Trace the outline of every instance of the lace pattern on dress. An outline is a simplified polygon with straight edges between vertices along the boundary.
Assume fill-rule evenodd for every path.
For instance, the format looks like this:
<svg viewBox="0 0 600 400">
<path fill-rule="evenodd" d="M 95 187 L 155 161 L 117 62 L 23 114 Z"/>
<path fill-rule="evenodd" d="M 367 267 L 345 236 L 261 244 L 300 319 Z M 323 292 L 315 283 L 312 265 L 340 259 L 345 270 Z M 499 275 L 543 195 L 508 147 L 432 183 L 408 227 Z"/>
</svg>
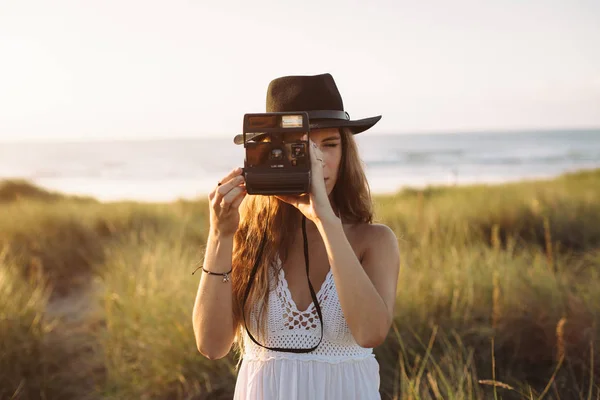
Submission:
<svg viewBox="0 0 600 400">
<path fill-rule="evenodd" d="M 280 269 L 278 281 L 282 284 L 277 285 L 275 292 L 284 308 L 283 318 L 285 327 L 291 330 L 304 328 L 305 330 L 316 329 L 320 329 L 319 317 L 314 302 L 311 302 L 306 311 L 299 311 L 290 293 L 283 269 Z M 328 297 L 328 293 L 333 287 L 331 269 L 327 274 L 322 286 L 316 294 L 317 299 L 320 305 L 327 301 Z"/>
<path fill-rule="evenodd" d="M 251 360 L 262 360 L 274 358 L 281 358 L 311 360 L 316 360 L 328 362 L 336 362 L 361 359 L 372 355 L 372 349 L 360 347 L 353 338 L 342 312 L 338 297 L 331 269 L 316 296 L 322 311 L 323 319 L 323 339 L 320 345 L 313 351 L 309 353 L 297 353 L 277 352 L 266 349 L 257 345 L 251 341 L 242 326 L 245 350 L 244 358 Z M 269 294 L 266 326 L 267 338 L 257 339 L 262 344 L 269 347 L 294 348 L 310 348 L 317 343 L 321 334 L 321 326 L 314 302 L 310 304 L 306 310 L 302 311 L 298 310 L 289 290 L 280 259 L 270 269 L 270 284 L 271 290 Z M 253 336 L 257 326 L 256 319 L 259 311 L 258 304 L 250 314 L 248 322 Z"/>
</svg>

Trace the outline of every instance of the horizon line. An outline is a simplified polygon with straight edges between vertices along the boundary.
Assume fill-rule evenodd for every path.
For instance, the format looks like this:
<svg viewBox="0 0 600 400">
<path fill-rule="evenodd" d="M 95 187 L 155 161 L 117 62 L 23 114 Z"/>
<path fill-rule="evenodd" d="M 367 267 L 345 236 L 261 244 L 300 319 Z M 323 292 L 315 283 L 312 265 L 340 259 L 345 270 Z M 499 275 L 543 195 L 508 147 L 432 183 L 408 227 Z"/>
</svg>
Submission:
<svg viewBox="0 0 600 400">
<path fill-rule="evenodd" d="M 406 130 L 371 132 L 368 136 L 410 135 L 435 135 L 500 134 L 539 133 L 554 133 L 570 131 L 582 132 L 589 131 L 600 131 L 600 124 L 599 126 L 581 127 L 539 128 L 472 129 L 416 130 L 410 131 Z M 156 136 L 138 137 L 134 136 L 106 137 L 74 138 L 76 137 L 40 138 L 33 137 L 22 139 L 12 139 L 6 140 L 0 138 L 0 144 L 29 143 L 34 143 L 38 144 L 47 143 L 76 143 L 99 142 L 128 142 L 161 141 L 196 140 L 218 139 L 223 140 L 229 138 L 223 134 L 216 134 L 208 136 L 205 134 L 194 136 L 190 135 L 172 136 L 174 137 L 161 136 Z M 237 134 L 230 134 L 233 144 L 233 137 Z"/>
</svg>

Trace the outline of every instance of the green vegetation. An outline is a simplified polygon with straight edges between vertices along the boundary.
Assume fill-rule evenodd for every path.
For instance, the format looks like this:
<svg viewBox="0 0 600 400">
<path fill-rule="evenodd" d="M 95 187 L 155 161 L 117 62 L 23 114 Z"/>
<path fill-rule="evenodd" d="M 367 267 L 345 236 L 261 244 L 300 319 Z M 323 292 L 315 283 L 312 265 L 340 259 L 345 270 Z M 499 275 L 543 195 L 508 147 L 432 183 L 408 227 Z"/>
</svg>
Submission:
<svg viewBox="0 0 600 400">
<path fill-rule="evenodd" d="M 10 398 L 13 393 L 24 393 L 32 387 L 44 387 L 48 382 L 48 373 L 43 359 L 46 354 L 43 345 L 43 338 L 47 325 L 43 319 L 48 293 L 42 278 L 33 276 L 30 283 L 23 277 L 15 264 L 6 262 L 5 257 L 6 252 L 2 251 L 0 257 L 0 398 Z"/>
<path fill-rule="evenodd" d="M 399 238 L 402 256 L 395 320 L 386 343 L 375 350 L 381 367 L 381 398 L 398 399 L 589 399 L 600 398 L 600 335 L 597 328 L 600 308 L 600 169 L 565 175 L 553 180 L 489 186 L 441 187 L 403 191 L 393 196 L 376 196 L 376 220 L 391 226 Z M 190 275 L 201 260 L 208 227 L 207 201 L 179 201 L 167 204 L 101 203 L 92 199 L 62 196 L 19 181 L 0 183 L 0 398 L 182 399 L 231 398 L 235 381 L 236 353 L 217 361 L 209 361 L 196 352 L 191 323 L 191 312 L 200 274 Z M 85 304 L 75 309 L 63 305 Z"/>
</svg>

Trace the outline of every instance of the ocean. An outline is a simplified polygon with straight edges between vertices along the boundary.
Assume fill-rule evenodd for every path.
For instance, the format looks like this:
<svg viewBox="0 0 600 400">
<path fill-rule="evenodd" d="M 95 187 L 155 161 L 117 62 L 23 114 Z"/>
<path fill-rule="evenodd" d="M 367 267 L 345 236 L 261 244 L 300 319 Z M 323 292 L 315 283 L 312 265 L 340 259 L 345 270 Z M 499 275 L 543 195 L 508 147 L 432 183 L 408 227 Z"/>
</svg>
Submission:
<svg viewBox="0 0 600 400">
<path fill-rule="evenodd" d="M 232 138 L 209 138 L 135 141 L 77 142 L 24 142 L 0 143 L 0 179 L 24 179 L 45 188 L 71 194 L 88 195 L 103 201 L 126 200 L 149 201 L 171 201 L 180 198 L 192 199 L 204 196 L 214 187 L 219 179 L 235 167 L 243 166 L 244 148 L 233 144 Z M 355 136 L 373 194 L 392 193 L 406 187 L 422 188 L 428 185 L 459 185 L 475 183 L 499 183 L 529 179 L 550 178 L 566 172 L 600 167 L 600 130 L 564 130 L 560 131 L 476 133 L 414 134 L 381 135 L 367 132 Z"/>
</svg>

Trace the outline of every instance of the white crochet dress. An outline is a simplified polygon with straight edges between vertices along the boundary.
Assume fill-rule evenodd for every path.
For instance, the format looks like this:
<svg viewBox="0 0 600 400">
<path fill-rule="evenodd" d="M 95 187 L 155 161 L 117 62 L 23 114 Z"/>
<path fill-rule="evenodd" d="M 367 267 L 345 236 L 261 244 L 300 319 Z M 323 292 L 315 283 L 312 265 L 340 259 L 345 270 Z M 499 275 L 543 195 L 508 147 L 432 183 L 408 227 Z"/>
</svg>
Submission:
<svg viewBox="0 0 600 400">
<path fill-rule="evenodd" d="M 245 349 L 237 379 L 234 400 L 293 400 L 380 399 L 379 390 L 379 365 L 375 358 L 372 349 L 359 347 L 351 334 L 341 309 L 332 273 L 330 270 L 317 296 L 324 320 L 324 333 L 322 342 L 317 349 L 310 353 L 275 352 L 256 345 L 242 328 Z M 291 348 L 310 348 L 318 342 L 321 329 L 314 302 L 303 312 L 298 310 L 290 294 L 280 260 L 272 269 L 268 309 L 267 329 L 268 337 L 263 339 L 258 334 L 256 326 L 257 306 L 247 319 L 251 333 L 260 343 L 268 347 Z"/>
</svg>

